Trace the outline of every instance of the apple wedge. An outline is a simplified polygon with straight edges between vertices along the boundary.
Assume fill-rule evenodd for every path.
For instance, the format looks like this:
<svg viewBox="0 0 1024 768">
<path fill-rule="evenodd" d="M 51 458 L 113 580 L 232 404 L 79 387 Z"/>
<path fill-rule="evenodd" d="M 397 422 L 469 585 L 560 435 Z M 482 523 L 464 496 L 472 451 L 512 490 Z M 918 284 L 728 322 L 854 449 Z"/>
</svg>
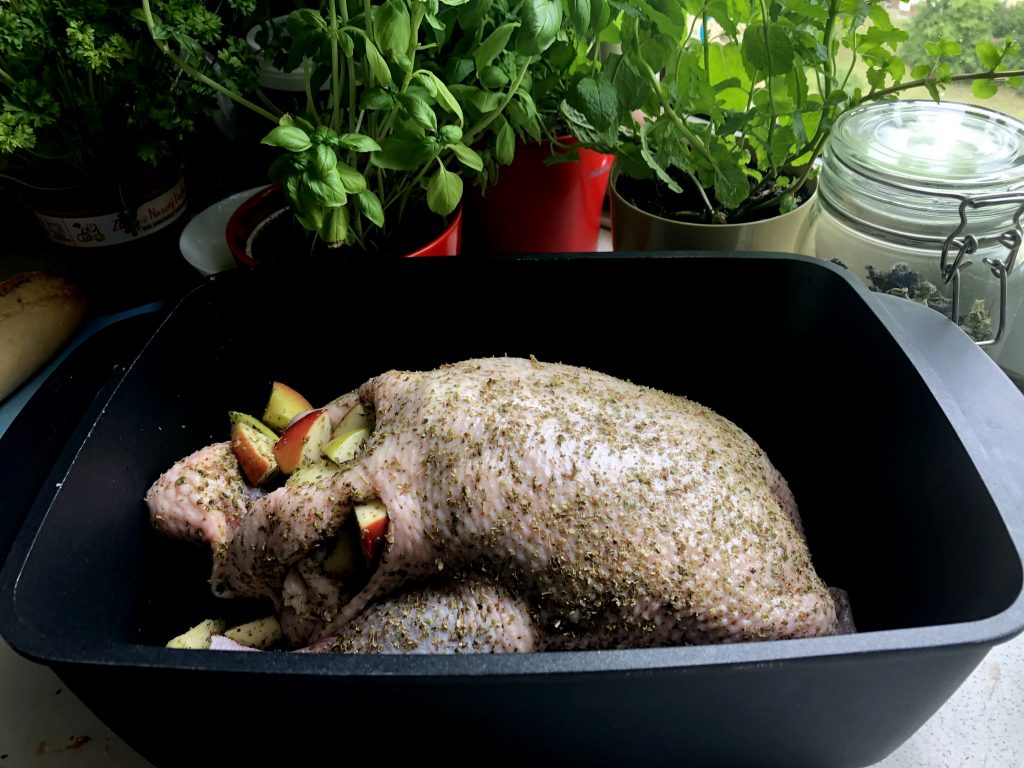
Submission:
<svg viewBox="0 0 1024 768">
<path fill-rule="evenodd" d="M 315 463 L 319 460 L 323 446 L 330 439 L 331 427 L 329 416 L 325 410 L 319 409 L 310 412 L 296 421 L 284 431 L 274 446 L 273 453 L 282 472 L 289 475 L 301 466 Z"/>
<path fill-rule="evenodd" d="M 265 424 L 275 430 L 281 431 L 285 429 L 296 415 L 304 411 L 309 411 L 314 407 L 303 396 L 289 386 L 274 380 L 271 391 L 262 419 Z"/>
<path fill-rule="evenodd" d="M 228 414 L 231 425 L 233 426 L 238 423 L 246 424 L 256 429 L 273 441 L 277 441 L 278 435 L 268 426 L 258 419 L 248 414 L 236 411 L 229 411 Z"/>
<path fill-rule="evenodd" d="M 231 435 L 231 448 L 243 473 L 251 485 L 258 486 L 263 485 L 277 473 L 279 466 L 275 456 L 275 440 L 267 436 L 255 427 L 245 422 L 239 421 L 233 424 Z"/>
<path fill-rule="evenodd" d="M 250 622 L 235 627 L 224 632 L 224 636 L 244 646 L 262 650 L 268 648 L 282 638 L 282 631 L 278 619 L 274 616 L 270 616 Z"/>
<path fill-rule="evenodd" d="M 339 465 L 354 458 L 362 445 L 371 434 L 367 428 L 357 428 L 331 438 L 323 447 L 322 454 L 335 463 Z"/>
<path fill-rule="evenodd" d="M 357 429 L 365 429 L 369 432 L 373 431 L 375 424 L 375 413 L 372 407 L 359 403 L 349 410 L 346 414 L 335 426 L 331 437 L 339 436 Z"/>
<path fill-rule="evenodd" d="M 172 639 L 166 644 L 166 648 L 183 649 L 206 649 L 210 647 L 211 637 L 215 634 L 220 634 L 224 632 L 225 622 L 219 620 L 207 619 L 180 635 Z"/>
<path fill-rule="evenodd" d="M 338 474 L 339 468 L 334 464 L 328 461 L 318 461 L 312 464 L 302 465 L 289 475 L 285 483 L 285 487 L 293 487 L 301 485 L 311 485 L 325 478 Z"/>
<path fill-rule="evenodd" d="M 389 520 L 386 507 L 378 498 L 365 503 L 355 505 L 354 510 L 360 533 L 360 541 L 364 558 L 368 565 L 372 565 L 377 561 L 383 549 L 389 524 Z"/>
</svg>

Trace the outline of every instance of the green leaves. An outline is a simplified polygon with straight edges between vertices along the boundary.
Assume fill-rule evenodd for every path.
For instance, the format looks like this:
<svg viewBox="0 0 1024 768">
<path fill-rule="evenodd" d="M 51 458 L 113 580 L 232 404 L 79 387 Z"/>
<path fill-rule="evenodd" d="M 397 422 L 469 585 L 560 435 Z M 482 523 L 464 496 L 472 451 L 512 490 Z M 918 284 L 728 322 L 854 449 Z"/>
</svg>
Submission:
<svg viewBox="0 0 1024 768">
<path fill-rule="evenodd" d="M 424 130 L 428 132 L 435 132 L 437 129 L 437 118 L 429 104 L 423 98 L 411 93 L 400 93 L 397 98 L 408 115 Z"/>
<path fill-rule="evenodd" d="M 931 56 L 937 58 L 944 56 L 954 57 L 959 55 L 962 50 L 961 46 L 955 41 L 947 38 L 943 38 L 937 41 L 932 41 L 925 44 L 925 51 Z"/>
<path fill-rule="evenodd" d="M 983 67 L 989 71 L 994 71 L 1002 62 L 1002 55 L 998 48 L 990 41 L 985 40 L 976 44 L 975 49 L 976 54 Z"/>
<path fill-rule="evenodd" d="M 404 4 L 395 0 L 389 0 L 374 9 L 374 30 L 377 46 L 379 50 L 392 55 L 396 52 L 405 52 L 415 45 L 415 40 L 412 35 L 411 20 Z"/>
<path fill-rule="evenodd" d="M 749 26 L 744 33 L 742 47 L 743 57 L 755 71 L 771 75 L 785 74 L 791 70 L 794 62 L 794 50 L 784 28 L 781 24 L 770 22 L 766 25 L 759 22 Z"/>
<path fill-rule="evenodd" d="M 349 213 L 346 207 L 340 206 L 329 209 L 325 215 L 319 231 L 320 237 L 330 245 L 336 246 L 345 242 L 349 229 Z"/>
<path fill-rule="evenodd" d="M 337 137 L 337 144 L 346 149 L 358 152 L 369 152 L 380 151 L 381 147 L 378 143 L 368 136 L 356 133 L 344 133 Z"/>
<path fill-rule="evenodd" d="M 423 165 L 433 158 L 436 149 L 426 137 L 407 132 L 393 134 L 380 142 L 381 150 L 373 155 L 371 162 L 376 166 L 384 169 L 400 171 L 416 171 Z"/>
<path fill-rule="evenodd" d="M 590 28 L 592 12 L 591 0 L 569 0 L 569 5 L 570 17 L 573 29 L 578 38 L 583 39 L 586 35 Z"/>
<path fill-rule="evenodd" d="M 517 37 L 516 50 L 525 55 L 538 55 L 548 48 L 555 40 L 562 21 L 562 7 L 561 0 L 523 0 L 522 12 L 522 24 Z"/>
<path fill-rule="evenodd" d="M 430 210 L 440 215 L 447 215 L 453 212 L 461 200 L 463 192 L 463 181 L 459 176 L 448 171 L 442 162 L 438 159 L 438 169 L 431 178 L 427 187 L 427 202 Z"/>
<path fill-rule="evenodd" d="M 481 42 L 474 55 L 473 59 L 478 72 L 483 70 L 494 61 L 497 56 L 505 50 L 514 31 L 520 25 L 513 23 L 507 23 L 496 28 Z"/>
<path fill-rule="evenodd" d="M 998 90 L 998 85 L 992 80 L 979 80 L 972 81 L 972 94 L 978 98 L 989 98 L 995 95 Z"/>
<path fill-rule="evenodd" d="M 590 124 L 599 132 L 605 133 L 617 131 L 619 119 L 619 106 L 617 94 L 614 86 L 603 80 L 598 81 L 590 78 L 584 78 L 578 81 L 568 96 L 568 103 L 585 116 Z"/>
<path fill-rule="evenodd" d="M 497 135 L 495 151 L 498 162 L 503 165 L 509 165 L 512 161 L 514 157 L 515 145 L 515 133 L 508 121 L 502 119 L 500 127 Z"/>
<path fill-rule="evenodd" d="M 357 205 L 364 216 L 378 227 L 383 227 L 385 222 L 385 216 L 383 208 L 379 199 L 376 194 L 369 190 L 363 190 L 357 194 L 356 199 Z"/>
<path fill-rule="evenodd" d="M 307 133 L 296 125 L 280 125 L 272 130 L 269 134 L 262 139 L 261 144 L 279 147 L 291 152 L 300 152 L 311 147 L 312 143 Z"/>
<path fill-rule="evenodd" d="M 320 177 L 308 172 L 302 174 L 302 181 L 304 186 L 310 192 L 317 202 L 326 207 L 333 207 L 346 204 L 347 194 L 339 174 L 335 171 L 324 176 Z"/>
<path fill-rule="evenodd" d="M 476 171 L 483 171 L 483 161 L 478 153 L 466 145 L 458 142 L 450 147 L 459 161 L 464 165 Z"/>
<path fill-rule="evenodd" d="M 366 37 L 365 43 L 367 63 L 376 81 L 385 85 L 389 84 L 392 80 L 392 76 L 385 60 L 375 45 Z"/>
<path fill-rule="evenodd" d="M 448 112 L 453 114 L 458 118 L 460 125 L 464 123 L 464 116 L 463 111 L 458 101 L 453 95 L 449 89 L 437 76 L 430 72 L 425 70 L 421 70 L 416 73 L 429 89 L 439 105 Z"/>
</svg>

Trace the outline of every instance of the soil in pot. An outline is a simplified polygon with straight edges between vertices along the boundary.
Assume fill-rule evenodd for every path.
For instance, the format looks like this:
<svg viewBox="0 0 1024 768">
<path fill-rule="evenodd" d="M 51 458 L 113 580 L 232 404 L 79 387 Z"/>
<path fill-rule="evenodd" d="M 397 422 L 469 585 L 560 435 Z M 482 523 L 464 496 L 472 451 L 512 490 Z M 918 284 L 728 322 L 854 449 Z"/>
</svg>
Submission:
<svg viewBox="0 0 1024 768">
<path fill-rule="evenodd" d="M 650 214 L 675 221 L 700 224 L 745 223 L 762 220 L 780 215 L 778 206 L 756 209 L 752 208 L 731 217 L 726 221 L 713 221 L 704 199 L 692 179 L 681 171 L 673 167 L 668 169 L 668 173 L 682 188 L 682 193 L 675 193 L 663 183 L 655 179 L 637 179 L 621 174 L 615 178 L 615 188 L 620 197 L 634 206 Z M 805 184 L 796 195 L 798 205 L 808 201 L 814 190 Z M 711 203 L 717 202 L 712 198 Z"/>
<path fill-rule="evenodd" d="M 428 244 L 438 240 L 453 223 L 456 214 L 443 218 L 430 211 L 424 201 L 410 206 L 402 222 L 396 225 L 389 222 L 390 237 L 384 240 L 379 229 L 370 228 L 363 249 L 352 247 L 328 248 L 324 242 L 302 227 L 278 196 L 278 203 L 267 216 L 253 226 L 251 233 L 245 238 L 246 250 L 252 261 L 259 265 L 281 262 L 293 262 L 298 259 L 340 258 L 351 259 L 374 258 L 396 258 L 416 254 Z"/>
</svg>

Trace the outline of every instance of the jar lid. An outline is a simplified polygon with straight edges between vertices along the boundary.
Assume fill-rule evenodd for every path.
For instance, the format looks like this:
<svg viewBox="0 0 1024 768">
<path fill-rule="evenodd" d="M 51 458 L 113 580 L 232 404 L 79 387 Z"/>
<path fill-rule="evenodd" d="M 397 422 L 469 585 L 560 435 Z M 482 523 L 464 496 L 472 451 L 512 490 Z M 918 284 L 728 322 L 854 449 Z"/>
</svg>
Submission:
<svg viewBox="0 0 1024 768">
<path fill-rule="evenodd" d="M 913 100 L 880 102 L 851 109 L 837 119 L 824 152 L 818 188 L 822 204 L 861 229 L 909 244 L 941 244 L 961 224 L 960 206 L 963 199 L 1012 193 L 1014 198 L 1024 190 L 1024 123 L 1001 113 L 967 104 Z M 1008 202 L 971 209 L 964 233 L 995 244 L 1014 224 L 1022 202 Z"/>
<path fill-rule="evenodd" d="M 963 194 L 1005 191 L 1024 183 L 1024 123 L 992 110 L 960 103 L 921 101 L 893 101 L 875 103 L 848 111 L 836 121 L 830 141 L 831 151 L 843 162 L 869 178 L 880 181 Z"/>
</svg>

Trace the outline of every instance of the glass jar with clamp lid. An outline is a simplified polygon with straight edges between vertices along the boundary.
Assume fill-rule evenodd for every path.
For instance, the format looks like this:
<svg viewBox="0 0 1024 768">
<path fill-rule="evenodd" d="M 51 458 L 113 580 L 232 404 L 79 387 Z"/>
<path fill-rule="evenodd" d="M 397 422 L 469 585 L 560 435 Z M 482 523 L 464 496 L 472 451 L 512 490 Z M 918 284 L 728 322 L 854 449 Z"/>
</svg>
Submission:
<svg viewBox="0 0 1024 768">
<path fill-rule="evenodd" d="M 920 101 L 888 101 L 854 108 L 838 118 L 823 154 L 816 201 L 801 241 L 800 250 L 843 265 L 875 290 L 900 295 L 945 313 L 997 359 L 1020 308 L 1024 277 L 1018 253 L 1023 237 L 1021 219 L 1024 214 L 1024 123 L 995 111 L 963 104 Z"/>
</svg>

